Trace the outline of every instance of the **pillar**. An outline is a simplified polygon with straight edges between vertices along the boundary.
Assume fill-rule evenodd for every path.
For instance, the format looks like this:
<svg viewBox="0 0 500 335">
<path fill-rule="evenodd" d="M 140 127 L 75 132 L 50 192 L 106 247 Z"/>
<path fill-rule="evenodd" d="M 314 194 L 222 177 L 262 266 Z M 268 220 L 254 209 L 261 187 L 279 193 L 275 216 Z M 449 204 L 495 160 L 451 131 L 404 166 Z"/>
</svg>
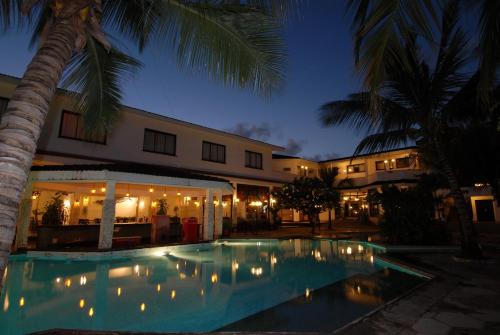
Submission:
<svg viewBox="0 0 500 335">
<path fill-rule="evenodd" d="M 73 202 L 72 202 L 70 210 L 69 225 L 74 225 L 78 224 L 79 219 L 80 215 L 80 209 L 83 204 L 83 196 L 82 198 L 80 194 L 74 194 Z M 78 203 L 78 206 L 76 206 L 76 203 Z"/>
<path fill-rule="evenodd" d="M 16 224 L 17 229 L 16 232 L 15 249 L 26 249 L 28 246 L 28 241 L 29 229 L 31 218 L 32 205 L 33 199 L 32 201 L 33 183 L 30 177 L 26 186 L 25 191 L 21 200 L 19 211 Z"/>
<path fill-rule="evenodd" d="M 236 202 L 237 196 L 237 184 L 233 184 L 233 192 L 231 204 L 232 208 L 231 209 L 231 214 L 232 228 L 237 227 L 237 216 L 238 210 L 237 212 L 238 206 L 238 202 Z"/>
<path fill-rule="evenodd" d="M 112 241 L 114 228 L 115 214 L 115 207 L 116 203 L 115 198 L 115 193 L 116 181 L 108 181 L 106 184 L 106 193 L 105 198 L 103 204 L 102 213 L 102 217 L 100 227 L 99 241 L 98 248 L 101 249 L 108 249 L 112 247 Z"/>
<path fill-rule="evenodd" d="M 217 201 L 218 201 L 218 205 L 216 208 L 216 225 L 215 223 L 216 231 L 216 237 L 218 237 L 222 235 L 223 229 L 223 211 L 222 194 L 222 190 L 218 190 L 216 193 Z"/>
<path fill-rule="evenodd" d="M 206 240 L 213 240 L 214 232 L 214 205 L 213 201 L 214 193 L 212 189 L 207 189 L 206 192 L 206 199 L 204 215 L 204 228 L 203 230 L 204 234 L 203 239 Z"/>
</svg>

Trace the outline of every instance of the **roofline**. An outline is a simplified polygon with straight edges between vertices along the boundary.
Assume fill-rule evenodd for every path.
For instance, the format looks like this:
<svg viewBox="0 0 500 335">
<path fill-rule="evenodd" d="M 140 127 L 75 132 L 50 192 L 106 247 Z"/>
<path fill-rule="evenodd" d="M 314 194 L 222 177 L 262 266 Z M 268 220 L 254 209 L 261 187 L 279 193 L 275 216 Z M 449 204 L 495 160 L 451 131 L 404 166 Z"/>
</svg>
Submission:
<svg viewBox="0 0 500 335">
<path fill-rule="evenodd" d="M 260 145 L 264 145 L 271 148 L 274 151 L 282 151 L 286 149 L 280 146 L 269 143 L 263 141 L 257 140 L 240 135 L 236 134 L 226 131 L 216 129 L 205 126 L 182 120 L 151 112 L 138 108 L 130 106 L 125 105 L 121 105 L 122 109 L 139 114 L 144 114 L 169 121 L 177 124 L 199 129 L 222 135 L 229 136 L 242 140 L 248 141 Z M 22 79 L 17 77 L 1 73 L 0 72 L 0 77 L 2 77 L 14 84 L 16 84 Z M 61 94 L 68 95 L 74 94 L 74 92 L 58 87 L 57 92 Z"/>
<path fill-rule="evenodd" d="M 318 163 L 325 163 L 338 161 L 351 159 L 355 159 L 361 157 L 373 156 L 374 155 L 386 153 L 399 151 L 413 149 L 417 149 L 417 146 L 408 146 L 410 147 L 406 147 L 395 149 L 386 150 L 370 153 L 357 155 L 355 156 L 347 156 L 339 158 L 332 159 L 319 161 Z"/>
</svg>

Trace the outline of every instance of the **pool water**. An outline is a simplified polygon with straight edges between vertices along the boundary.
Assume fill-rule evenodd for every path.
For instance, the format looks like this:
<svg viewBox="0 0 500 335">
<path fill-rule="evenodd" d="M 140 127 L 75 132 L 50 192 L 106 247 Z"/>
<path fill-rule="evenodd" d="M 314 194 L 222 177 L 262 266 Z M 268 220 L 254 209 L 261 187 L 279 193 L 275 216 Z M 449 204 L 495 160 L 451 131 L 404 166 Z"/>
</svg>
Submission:
<svg viewBox="0 0 500 335">
<path fill-rule="evenodd" d="M 347 323 L 392 298 L 387 292 L 393 292 L 391 286 L 403 282 L 411 282 L 413 286 L 423 279 L 377 258 L 377 250 L 365 243 L 341 241 L 292 239 L 288 240 L 238 240 L 215 243 L 205 250 L 194 247 L 190 250 L 181 249 L 145 257 L 102 260 L 98 261 L 66 260 L 55 260 L 48 258 L 13 257 L 9 264 L 0 301 L 0 335 L 17 335 L 54 328 L 172 332 L 205 332 L 221 329 L 249 329 L 267 330 L 266 324 L 275 325 L 269 330 L 276 330 L 276 324 L 265 310 L 285 311 L 293 316 L 300 306 L 312 311 L 319 306 L 324 309 L 331 305 L 343 308 L 342 317 L 331 324 L 337 327 Z M 394 284 L 381 278 L 389 278 L 388 273 L 397 274 Z M 284 322 L 283 329 L 293 328 L 293 322 Z"/>
</svg>

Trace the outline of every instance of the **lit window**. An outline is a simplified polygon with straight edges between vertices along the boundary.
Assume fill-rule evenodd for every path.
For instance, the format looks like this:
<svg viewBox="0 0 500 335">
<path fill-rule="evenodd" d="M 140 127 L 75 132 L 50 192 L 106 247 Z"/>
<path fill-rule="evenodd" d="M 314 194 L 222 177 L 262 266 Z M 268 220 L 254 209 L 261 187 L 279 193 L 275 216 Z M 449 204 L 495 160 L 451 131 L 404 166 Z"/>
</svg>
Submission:
<svg viewBox="0 0 500 335">
<path fill-rule="evenodd" d="M 347 168 L 347 171 L 350 173 L 354 173 L 365 172 L 365 164 L 357 164 L 353 165 L 349 165 Z"/>
</svg>

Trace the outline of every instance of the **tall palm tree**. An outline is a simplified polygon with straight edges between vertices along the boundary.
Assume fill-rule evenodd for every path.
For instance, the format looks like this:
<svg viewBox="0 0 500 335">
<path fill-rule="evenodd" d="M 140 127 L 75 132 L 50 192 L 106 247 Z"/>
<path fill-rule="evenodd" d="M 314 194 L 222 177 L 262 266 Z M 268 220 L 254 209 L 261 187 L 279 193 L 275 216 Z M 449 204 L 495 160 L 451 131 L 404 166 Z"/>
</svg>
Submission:
<svg viewBox="0 0 500 335">
<path fill-rule="evenodd" d="M 229 85 L 249 89 L 257 93 L 267 95 L 279 88 L 283 81 L 284 61 L 286 57 L 281 34 L 281 22 L 272 15 L 284 6 L 275 6 L 284 0 L 252 0 L 243 2 L 235 1 L 201 0 L 0 0 L 0 27 L 7 29 L 12 27 L 27 26 L 35 32 L 34 42 L 39 42 L 37 50 L 13 94 L 0 123 L 0 275 L 5 270 L 14 234 L 16 219 L 21 197 L 24 190 L 40 133 L 44 124 L 51 100 L 64 74 L 64 86 L 77 89 L 78 109 L 83 113 L 87 131 L 109 129 L 120 108 L 121 92 L 120 83 L 124 75 L 132 73 L 140 66 L 139 62 L 114 49 L 105 31 L 131 42 L 141 51 L 150 45 L 171 47 L 177 54 L 179 66 L 205 72 L 212 78 Z"/>
<path fill-rule="evenodd" d="M 334 191 L 336 191 L 335 185 L 334 185 L 336 177 L 337 177 L 339 173 L 338 171 L 338 167 L 326 167 L 328 168 L 323 168 L 319 170 L 320 179 L 322 180 L 326 188 L 333 192 Z M 331 231 L 332 227 L 332 225 L 331 210 L 334 208 L 328 208 L 328 227 Z"/>
<path fill-rule="evenodd" d="M 437 45 L 434 32 L 439 31 L 439 13 L 452 3 L 457 3 L 457 0 L 348 0 L 347 9 L 353 16 L 352 28 L 354 32 L 356 64 L 364 76 L 364 85 L 374 96 L 383 83 L 386 69 L 384 65 L 387 60 L 389 54 L 401 49 L 405 43 L 405 36 L 409 33 L 418 33 L 432 48 Z M 497 71 L 500 65 L 500 0 L 470 0 L 461 2 L 466 10 L 462 11 L 464 15 L 471 15 L 477 20 L 478 42 L 477 48 L 480 83 L 479 84 L 479 99 L 484 103 L 488 103 L 488 97 L 496 78 Z"/>
<path fill-rule="evenodd" d="M 450 130 L 461 125 L 467 124 L 475 110 L 463 109 L 459 103 L 472 87 L 477 87 L 477 75 L 469 77 L 463 74 L 463 69 L 467 62 L 466 36 L 457 25 L 458 7 L 452 4 L 443 12 L 439 50 L 432 66 L 424 57 L 418 45 L 415 34 L 408 33 L 400 53 L 391 52 L 385 61 L 384 76 L 377 98 L 380 106 L 375 114 L 371 108 L 372 96 L 371 92 L 363 92 L 350 95 L 348 100 L 330 102 L 321 107 L 321 120 L 327 126 L 348 125 L 359 130 L 367 130 L 367 135 L 357 146 L 354 155 L 364 152 L 373 152 L 383 149 L 389 149 L 416 142 L 427 163 L 446 177 L 458 213 L 462 235 L 463 254 L 475 256 L 480 255 L 480 250 L 465 200 L 460 188 L 454 168 L 450 164 L 445 148 Z"/>
</svg>

